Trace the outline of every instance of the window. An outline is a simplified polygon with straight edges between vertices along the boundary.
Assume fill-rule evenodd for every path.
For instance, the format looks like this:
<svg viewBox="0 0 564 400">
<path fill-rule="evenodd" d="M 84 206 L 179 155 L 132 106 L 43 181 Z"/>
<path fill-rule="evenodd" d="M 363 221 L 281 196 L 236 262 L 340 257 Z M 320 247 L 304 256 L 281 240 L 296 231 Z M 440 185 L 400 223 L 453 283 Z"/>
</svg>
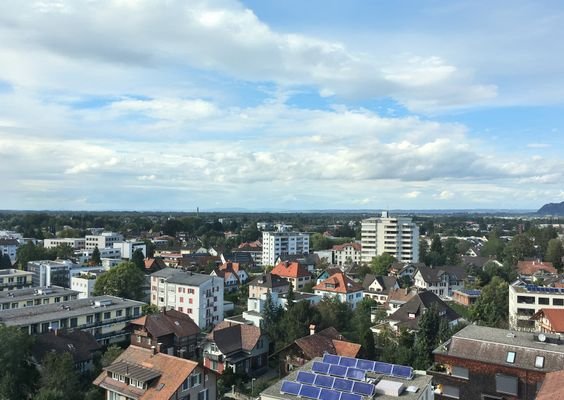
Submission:
<svg viewBox="0 0 564 400">
<path fill-rule="evenodd" d="M 512 363 L 512 365 L 515 361 L 516 353 L 511 351 L 507 353 L 506 362 L 508 363 Z"/>
<path fill-rule="evenodd" d="M 544 357 L 542 356 L 536 356 L 535 361 L 535 368 L 543 368 L 544 366 Z"/>
<path fill-rule="evenodd" d="M 517 377 L 500 374 L 496 374 L 496 391 L 500 393 L 507 394 L 514 396 L 518 396 L 518 382 Z"/>
<path fill-rule="evenodd" d="M 193 387 L 201 384 L 201 373 L 199 373 L 191 375 L 190 380 L 190 386 Z"/>
<path fill-rule="evenodd" d="M 71 318 L 70 321 L 70 327 L 73 328 L 77 327 L 77 318 Z"/>
<path fill-rule="evenodd" d="M 104 319 L 110 319 L 111 317 L 111 312 L 105 312 L 104 315 Z"/>
<path fill-rule="evenodd" d="M 198 393 L 198 400 L 208 400 L 208 389 L 206 389 Z"/>
<path fill-rule="evenodd" d="M 564 306 L 564 299 L 560 298 L 556 299 L 558 298 L 553 298 L 553 305 L 562 306 Z"/>
<path fill-rule="evenodd" d="M 188 301 L 189 304 L 192 304 L 193 303 L 193 299 L 191 298 L 189 298 Z"/>
<path fill-rule="evenodd" d="M 545 305 L 549 305 L 549 298 L 543 297 L 539 297 L 538 300 L 538 304 Z"/>
<path fill-rule="evenodd" d="M 121 317 L 123 313 L 123 310 L 116 310 L 116 317 Z"/>
<path fill-rule="evenodd" d="M 183 382 L 182 387 L 182 391 L 185 391 L 189 389 L 190 387 L 190 381 L 189 383 L 190 378 L 188 378 Z"/>
<path fill-rule="evenodd" d="M 453 366 L 451 375 L 460 378 L 468 379 L 469 377 L 469 370 L 466 368 L 457 366 Z"/>
<path fill-rule="evenodd" d="M 455 386 L 445 385 L 443 385 L 443 387 L 442 392 L 443 396 L 458 399 L 460 398 L 459 388 Z"/>
<path fill-rule="evenodd" d="M 141 343 L 141 336 L 139 335 L 137 335 L 137 343 Z"/>
<path fill-rule="evenodd" d="M 87 323 L 89 324 L 93 323 L 93 315 L 88 315 L 87 318 Z"/>
</svg>

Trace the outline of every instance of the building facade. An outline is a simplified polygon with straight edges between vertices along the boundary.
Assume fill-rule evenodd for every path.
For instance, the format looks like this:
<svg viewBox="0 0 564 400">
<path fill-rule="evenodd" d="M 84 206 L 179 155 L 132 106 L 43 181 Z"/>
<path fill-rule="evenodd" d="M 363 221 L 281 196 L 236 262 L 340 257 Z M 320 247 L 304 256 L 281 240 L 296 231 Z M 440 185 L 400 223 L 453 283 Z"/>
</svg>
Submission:
<svg viewBox="0 0 564 400">
<path fill-rule="evenodd" d="M 314 294 L 324 297 L 335 298 L 341 302 L 346 303 L 353 309 L 355 308 L 358 303 L 362 301 L 363 297 L 363 286 L 354 281 L 342 272 L 336 272 L 328 278 L 313 287 Z"/>
<path fill-rule="evenodd" d="M 361 234 L 361 262 L 367 264 L 371 262 L 374 257 L 387 253 L 395 257 L 398 262 L 418 262 L 419 258 L 419 229 L 417 225 L 413 223 L 411 218 L 405 217 L 391 217 L 388 212 L 382 212 L 381 217 L 368 218 L 362 221 Z"/>
<path fill-rule="evenodd" d="M 535 329 L 535 321 L 531 319 L 535 314 L 543 308 L 560 308 L 564 309 L 564 288 L 552 288 L 539 286 L 525 283 L 521 281 L 517 281 L 509 286 L 509 325 L 510 329 L 531 331 Z"/>
<path fill-rule="evenodd" d="M 30 307 L 64 302 L 77 299 L 79 293 L 76 291 L 61 287 L 55 286 L 50 287 L 30 288 L 20 289 L 12 291 L 6 291 L 0 292 L 0 310 L 6 310 Z"/>
<path fill-rule="evenodd" d="M 62 245 L 67 245 L 71 246 L 75 250 L 81 250 L 85 248 L 85 238 L 55 238 L 51 239 L 44 239 L 44 247 L 48 249 L 55 248 Z"/>
<path fill-rule="evenodd" d="M 130 241 L 126 241 L 115 243 L 114 242 L 112 247 L 115 249 L 119 249 L 121 256 L 121 258 L 130 260 L 134 252 L 139 248 L 142 252 L 145 259 L 146 255 L 146 243 L 142 241 L 136 241 L 132 240 Z"/>
<path fill-rule="evenodd" d="M 14 269 L 7 269 L 5 270 L 0 270 L 0 291 L 10 291 L 15 289 L 19 289 L 31 287 L 33 283 L 33 275 L 31 272 Z"/>
<path fill-rule="evenodd" d="M 344 243 L 346 244 L 337 245 L 333 246 L 332 251 L 332 255 L 333 263 L 340 266 L 343 265 L 349 265 L 354 263 L 359 264 L 361 261 L 361 251 L 362 247 L 360 243 Z"/>
<path fill-rule="evenodd" d="M 0 238 L 0 256 L 7 255 L 9 256 L 11 261 L 12 265 L 16 262 L 17 256 L 17 249 L 19 246 L 19 241 L 13 238 Z"/>
<path fill-rule="evenodd" d="M 71 269 L 79 268 L 79 265 L 69 260 L 57 260 L 53 261 L 49 260 L 43 260 L 41 261 L 30 261 L 27 265 L 27 271 L 32 272 L 32 278 L 33 286 L 39 287 L 55 285 L 66 287 L 70 287 L 70 273 Z"/>
<path fill-rule="evenodd" d="M 296 254 L 309 254 L 309 246 L 310 236 L 308 233 L 294 232 L 268 232 L 263 232 L 262 249 L 262 265 L 265 266 L 269 265 L 274 266 L 279 256 L 287 254 L 293 255 Z"/>
<path fill-rule="evenodd" d="M 224 313 L 224 280 L 220 277 L 194 273 L 172 268 L 166 268 L 151 274 L 151 303 L 162 309 L 171 309 L 188 314 L 201 329 L 206 329 L 222 321 Z"/>
<path fill-rule="evenodd" d="M 115 232 L 103 232 L 98 235 L 85 235 L 85 249 L 92 250 L 97 247 L 100 249 L 109 248 L 113 247 L 114 243 L 118 243 L 124 241 L 123 235 Z"/>
</svg>

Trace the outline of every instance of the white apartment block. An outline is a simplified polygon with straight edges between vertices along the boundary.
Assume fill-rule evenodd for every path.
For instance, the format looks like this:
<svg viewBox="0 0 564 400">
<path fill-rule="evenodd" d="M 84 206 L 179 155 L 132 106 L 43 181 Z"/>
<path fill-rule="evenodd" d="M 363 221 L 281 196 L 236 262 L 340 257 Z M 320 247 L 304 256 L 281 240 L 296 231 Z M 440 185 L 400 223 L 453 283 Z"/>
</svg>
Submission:
<svg viewBox="0 0 564 400">
<path fill-rule="evenodd" d="M 146 250 L 146 246 L 145 242 L 141 241 L 129 240 L 131 241 L 126 241 L 112 244 L 114 249 L 119 249 L 121 253 L 121 258 L 127 259 L 131 259 L 134 252 L 138 249 L 140 249 L 145 257 L 147 252 Z"/>
<path fill-rule="evenodd" d="M 119 263 L 122 257 L 121 250 L 118 248 L 108 247 L 110 248 L 99 248 L 100 256 L 101 259 L 111 259 L 118 260 Z M 87 249 L 75 252 L 74 254 L 77 259 L 79 263 L 86 263 L 92 258 L 93 249 Z"/>
<path fill-rule="evenodd" d="M 309 254 L 309 246 L 310 236 L 308 233 L 294 232 L 263 232 L 262 249 L 262 266 L 275 265 L 278 257 L 287 254 L 291 255 L 298 254 Z"/>
<path fill-rule="evenodd" d="M 530 319 L 536 312 L 543 308 L 564 308 L 564 288 L 560 288 L 544 287 L 531 284 L 527 284 L 521 281 L 517 281 L 509 286 L 509 328 L 513 330 L 534 331 L 535 327 L 535 322 Z"/>
<path fill-rule="evenodd" d="M 345 244 L 333 246 L 332 250 L 333 254 L 333 263 L 337 265 L 356 264 L 360 264 L 361 260 L 361 243 L 345 243 Z"/>
<path fill-rule="evenodd" d="M 71 290 L 76 291 L 79 299 L 89 298 L 94 296 L 94 287 L 98 277 L 103 273 L 107 272 L 102 269 L 92 271 L 84 272 L 71 277 L 70 284 Z"/>
<path fill-rule="evenodd" d="M 171 268 L 166 268 L 151 275 L 151 303 L 162 309 L 172 309 L 189 315 L 201 329 L 206 329 L 222 321 L 224 313 L 224 279 L 220 277 L 194 273 Z"/>
<path fill-rule="evenodd" d="M 81 250 L 85 248 L 85 238 L 56 238 L 52 239 L 44 239 L 44 247 L 48 249 L 57 247 L 61 245 L 67 245 L 71 246 L 75 250 Z"/>
<path fill-rule="evenodd" d="M 114 243 L 118 243 L 124 241 L 123 235 L 113 232 L 104 232 L 99 235 L 86 235 L 85 240 L 85 249 L 93 249 L 97 246 L 100 250 L 104 248 L 113 248 Z"/>
<path fill-rule="evenodd" d="M 361 242 L 362 248 L 361 259 L 362 263 L 370 263 L 374 257 L 387 253 L 395 257 L 397 261 L 404 262 L 418 262 L 419 258 L 419 229 L 410 217 L 391 217 L 388 212 L 382 212 L 381 217 L 373 217 L 362 221 L 361 236 Z"/>
</svg>

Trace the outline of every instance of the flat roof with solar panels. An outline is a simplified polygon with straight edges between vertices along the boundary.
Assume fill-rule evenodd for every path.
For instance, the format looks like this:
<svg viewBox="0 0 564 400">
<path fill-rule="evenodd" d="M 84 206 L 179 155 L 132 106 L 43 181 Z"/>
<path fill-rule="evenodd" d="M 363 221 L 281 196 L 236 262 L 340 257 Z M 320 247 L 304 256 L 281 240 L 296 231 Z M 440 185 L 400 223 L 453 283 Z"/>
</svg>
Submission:
<svg viewBox="0 0 564 400">
<path fill-rule="evenodd" d="M 416 374 L 412 367 L 400 365 L 349 357 L 326 354 L 321 358 L 316 358 L 267 389 L 261 393 L 261 400 L 288 399 L 333 400 L 362 400 L 373 399 L 376 395 L 378 399 L 391 399 L 399 397 L 408 400 L 417 400 L 423 398 L 426 391 L 432 391 L 431 384 L 431 376 Z"/>
</svg>

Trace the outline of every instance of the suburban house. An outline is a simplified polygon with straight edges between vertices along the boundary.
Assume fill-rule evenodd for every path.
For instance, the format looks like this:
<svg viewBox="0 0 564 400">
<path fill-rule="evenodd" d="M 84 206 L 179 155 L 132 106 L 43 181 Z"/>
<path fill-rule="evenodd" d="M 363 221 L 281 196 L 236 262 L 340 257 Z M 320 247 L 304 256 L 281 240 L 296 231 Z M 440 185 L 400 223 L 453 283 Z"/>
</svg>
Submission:
<svg viewBox="0 0 564 400">
<path fill-rule="evenodd" d="M 156 348 L 148 349 L 131 345 L 110 365 L 104 368 L 102 373 L 94 380 L 93 384 L 100 387 L 106 391 L 105 398 L 111 400 L 133 399 L 138 400 L 175 400 L 182 399 L 213 400 L 217 399 L 216 374 L 198 365 L 198 363 L 193 361 L 157 352 Z"/>
<path fill-rule="evenodd" d="M 389 269 L 389 275 L 394 276 L 399 279 L 407 276 L 412 280 L 416 272 L 419 267 L 425 266 L 425 263 L 414 263 L 398 262 L 394 262 Z"/>
<path fill-rule="evenodd" d="M 259 276 L 249 283 L 249 298 L 260 298 L 264 294 L 275 292 L 280 294 L 288 292 L 290 283 L 287 279 L 268 273 Z"/>
<path fill-rule="evenodd" d="M 293 262 L 297 262 L 303 266 L 308 272 L 313 273 L 316 267 L 320 262 L 321 260 L 318 254 L 312 253 L 307 253 L 303 254 L 282 254 L 277 258 L 276 263 L 277 264 L 284 262 L 288 262 L 289 263 Z"/>
<path fill-rule="evenodd" d="M 313 287 L 314 294 L 324 297 L 336 298 L 341 302 L 349 304 L 352 309 L 354 309 L 358 303 L 362 301 L 363 297 L 363 286 L 346 276 L 344 272 L 340 271 L 335 273 L 325 280 Z"/>
<path fill-rule="evenodd" d="M 294 262 L 283 261 L 276 265 L 271 272 L 272 275 L 275 275 L 288 280 L 292 284 L 294 291 L 298 291 L 303 289 L 305 285 L 309 284 L 312 280 L 312 276 L 308 270 L 298 262 L 294 261 Z"/>
<path fill-rule="evenodd" d="M 389 292 L 395 289 L 399 289 L 397 278 L 393 276 L 377 276 L 373 274 L 366 274 L 362 284 L 364 291 L 364 297 L 372 299 L 381 304 L 383 304 L 387 301 Z"/>
<path fill-rule="evenodd" d="M 145 269 L 145 273 L 147 274 L 151 274 L 153 273 L 161 270 L 167 268 L 167 266 L 163 260 L 164 259 L 158 258 L 148 258 L 144 260 Z"/>
<path fill-rule="evenodd" d="M 210 273 L 210 275 L 215 276 L 222 277 L 224 280 L 224 290 L 228 292 L 237 290 L 242 284 L 246 283 L 249 277 L 246 271 L 242 267 L 239 263 L 229 261 L 224 263 Z"/>
<path fill-rule="evenodd" d="M 198 356 L 196 352 L 197 341 L 200 330 L 196 323 L 186 314 L 173 310 L 164 310 L 159 313 L 146 315 L 134 320 L 130 322 L 131 331 L 131 344 L 141 347 L 150 348 L 157 345 L 159 352 L 179 357 L 192 359 Z"/>
<path fill-rule="evenodd" d="M 12 266 L 16 262 L 17 254 L 17 249 L 20 245 L 17 239 L 11 238 L 0 238 L 0 257 L 7 255 L 10 259 Z"/>
<path fill-rule="evenodd" d="M 556 334 L 564 334 L 564 308 L 543 308 L 536 312 L 531 319 L 535 321 L 535 331 L 538 332 Z"/>
<path fill-rule="evenodd" d="M 45 356 L 52 353 L 61 354 L 67 353 L 71 355 L 73 360 L 76 371 L 83 373 L 90 371 L 94 368 L 94 357 L 101 351 L 101 347 L 94 337 L 89 333 L 78 330 L 66 332 L 58 330 L 49 332 L 36 336 L 31 351 L 33 361 L 39 365 L 41 365 Z"/>
<path fill-rule="evenodd" d="M 319 274 L 316 279 L 316 284 L 318 284 L 323 281 L 330 277 L 332 275 L 336 273 L 344 271 L 341 268 L 337 267 L 328 267 Z"/>
<path fill-rule="evenodd" d="M 477 269 L 483 270 L 488 266 L 502 267 L 504 265 L 498 261 L 494 258 L 481 256 L 461 256 L 462 264 L 467 267 Z"/>
<path fill-rule="evenodd" d="M 219 324 L 207 335 L 203 345 L 203 350 L 204 366 L 220 374 L 222 374 L 226 369 L 231 368 L 234 373 L 240 373 L 253 376 L 259 376 L 267 370 L 267 359 L 270 342 L 268 336 L 257 326 L 224 321 Z"/>
<path fill-rule="evenodd" d="M 334 245 L 332 249 L 333 255 L 333 263 L 337 265 L 354 264 L 352 263 L 360 264 L 361 260 L 361 243 L 346 243 L 339 245 Z"/>
<path fill-rule="evenodd" d="M 529 261 L 518 261 L 517 267 L 517 271 L 520 276 L 531 277 L 541 277 L 544 275 L 554 275 L 558 273 L 558 272 L 551 262 L 545 262 L 537 260 L 533 260 Z"/>
<path fill-rule="evenodd" d="M 255 265 L 262 266 L 262 243 L 258 240 L 251 242 L 245 242 L 240 244 L 237 248 L 232 250 L 232 254 L 247 254 Z"/>
<path fill-rule="evenodd" d="M 399 288 L 401 289 L 394 289 L 389 292 L 387 301 L 384 305 L 387 314 L 390 315 L 400 308 L 402 305 L 406 303 L 419 292 L 415 289 Z"/>
<path fill-rule="evenodd" d="M 430 291 L 441 297 L 445 297 L 452 296 L 453 291 L 464 289 L 465 281 L 468 276 L 464 267 L 460 266 L 429 267 L 425 266 L 420 266 L 417 270 L 414 276 L 414 283 L 415 287 L 429 291 Z"/>
<path fill-rule="evenodd" d="M 434 366 L 426 372 L 432 375 L 436 388 L 435 399 L 513 399 L 534 400 L 547 373 L 562 370 L 564 363 L 564 345 L 558 336 L 528 332 L 519 332 L 474 325 L 468 325 L 454 335 L 451 339 L 434 350 Z"/>
<path fill-rule="evenodd" d="M 461 321 L 461 317 L 445 303 L 435 294 L 429 291 L 424 291 L 416 294 L 396 311 L 388 317 L 384 323 L 390 326 L 395 332 L 399 333 L 401 329 L 406 329 L 409 331 L 417 331 L 419 322 L 424 313 L 433 306 L 436 307 L 440 317 L 446 319 L 450 326 L 454 326 Z M 383 325 L 378 325 L 372 328 L 373 332 L 379 333 Z"/>
<path fill-rule="evenodd" d="M 326 353 L 349 357 L 355 357 L 360 353 L 361 345 L 347 341 L 335 328 L 330 327 L 316 333 L 314 325 L 311 325 L 309 335 L 296 340 L 277 352 L 280 362 L 280 375 L 284 376 L 293 370 L 302 366 L 307 362 L 317 357 L 321 357 Z"/>
<path fill-rule="evenodd" d="M 564 370 L 559 371 L 551 372 L 546 374 L 542 385 L 537 393 L 535 400 L 545 400 L 564 399 L 564 387 L 561 385 L 564 380 Z"/>
</svg>

